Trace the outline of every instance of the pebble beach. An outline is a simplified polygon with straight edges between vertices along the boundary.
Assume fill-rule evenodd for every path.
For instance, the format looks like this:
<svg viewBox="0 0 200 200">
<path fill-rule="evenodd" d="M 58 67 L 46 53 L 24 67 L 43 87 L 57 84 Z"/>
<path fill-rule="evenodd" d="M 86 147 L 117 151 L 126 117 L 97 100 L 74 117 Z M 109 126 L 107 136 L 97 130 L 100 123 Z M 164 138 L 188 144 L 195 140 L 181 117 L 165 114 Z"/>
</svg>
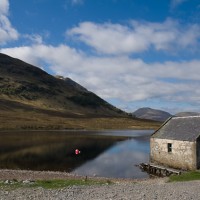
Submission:
<svg viewBox="0 0 200 200">
<path fill-rule="evenodd" d="M 195 200 L 200 199 L 200 195 L 199 191 L 200 187 L 200 181 L 176 182 L 168 182 L 168 178 L 166 177 L 164 178 L 159 178 L 139 180 L 131 179 L 112 179 L 112 184 L 95 185 L 87 186 L 86 185 L 76 186 L 76 185 L 58 189 L 45 189 L 41 187 L 33 188 L 28 188 L 24 187 L 15 189 L 7 189 L 3 187 L 0 188 L 0 200 L 43 200 L 62 200 L 66 199 L 73 200 L 106 200 L 104 199 L 113 200 L 173 200 L 184 200 L 191 199 Z M 75 175 L 61 172 L 54 172 L 32 171 L 10 170 L 0 170 L 0 181 L 8 181 L 14 179 L 20 181 L 27 181 L 55 179 L 60 179 L 75 178 L 79 179 L 85 177 L 80 177 Z M 97 179 L 103 179 L 105 178 L 91 177 Z"/>
</svg>

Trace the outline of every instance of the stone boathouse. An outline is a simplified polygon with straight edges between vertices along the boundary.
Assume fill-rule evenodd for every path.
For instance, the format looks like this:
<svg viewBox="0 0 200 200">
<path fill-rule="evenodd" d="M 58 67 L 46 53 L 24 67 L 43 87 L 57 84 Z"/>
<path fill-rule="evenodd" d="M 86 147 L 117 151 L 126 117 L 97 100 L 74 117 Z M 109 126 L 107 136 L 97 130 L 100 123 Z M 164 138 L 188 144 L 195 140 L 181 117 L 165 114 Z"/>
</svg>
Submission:
<svg viewBox="0 0 200 200">
<path fill-rule="evenodd" d="M 150 162 L 153 163 L 163 165 L 169 167 L 180 169 L 189 170 L 194 170 L 200 168 L 200 116 L 188 116 L 186 117 L 174 117 L 170 118 L 156 131 L 152 135 L 150 141 Z"/>
</svg>

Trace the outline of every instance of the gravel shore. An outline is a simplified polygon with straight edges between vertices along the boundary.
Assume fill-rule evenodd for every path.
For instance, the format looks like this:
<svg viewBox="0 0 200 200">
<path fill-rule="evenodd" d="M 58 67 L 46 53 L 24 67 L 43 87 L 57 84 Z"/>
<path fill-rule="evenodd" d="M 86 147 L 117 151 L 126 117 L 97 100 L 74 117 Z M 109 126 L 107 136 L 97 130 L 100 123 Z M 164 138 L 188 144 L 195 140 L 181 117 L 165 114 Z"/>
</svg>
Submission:
<svg viewBox="0 0 200 200">
<path fill-rule="evenodd" d="M 36 188 L 23 188 L 12 190 L 5 189 L 0 188 L 0 200 L 27 200 L 31 199 L 38 200 L 62 200 L 66 199 L 73 200 L 102 200 L 106 199 L 111 200 L 137 200 L 141 199 L 146 200 L 186 200 L 191 199 L 196 200 L 200 199 L 200 195 L 199 191 L 200 187 L 200 181 L 181 182 L 173 183 L 167 183 L 168 178 L 158 178 L 156 179 L 139 180 L 123 179 L 113 179 L 114 184 L 106 185 L 80 186 L 72 186 L 60 189 L 44 189 L 40 187 Z M 28 171 L 6 170 L 0 170 L 0 180 L 10 180 L 14 179 L 21 180 L 51 179 L 63 178 L 65 179 L 70 177 L 77 178 L 81 177 L 65 173 L 55 172 L 36 172 Z"/>
</svg>

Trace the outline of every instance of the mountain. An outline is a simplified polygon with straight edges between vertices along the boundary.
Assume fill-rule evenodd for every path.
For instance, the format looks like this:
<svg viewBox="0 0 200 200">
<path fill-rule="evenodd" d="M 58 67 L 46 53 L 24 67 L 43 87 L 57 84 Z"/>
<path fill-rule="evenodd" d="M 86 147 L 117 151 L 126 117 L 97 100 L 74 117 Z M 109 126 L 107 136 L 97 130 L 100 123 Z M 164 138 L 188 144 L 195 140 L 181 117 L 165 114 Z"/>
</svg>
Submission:
<svg viewBox="0 0 200 200">
<path fill-rule="evenodd" d="M 145 108 L 141 108 L 137 110 L 134 112 L 133 113 L 134 116 L 142 119 L 148 119 L 162 122 L 166 120 L 167 119 L 172 116 L 170 113 L 160 110 L 158 110 L 150 108 L 144 107 Z"/>
<path fill-rule="evenodd" d="M 11 57 L 4 54 L 0 54 L 0 129 L 75 129 L 104 129 L 135 128 L 140 127 L 147 128 L 160 126 L 158 124 L 131 118 L 127 113 L 113 106 L 95 94 L 89 91 L 79 84 L 69 78 L 65 78 L 60 76 L 55 77 L 47 73 L 39 68 L 17 59 Z"/>
<path fill-rule="evenodd" d="M 87 115 L 120 116 L 124 116 L 125 112 L 116 108 L 105 101 L 93 93 L 87 90 L 69 78 L 61 79 L 52 76 L 40 69 L 17 59 L 12 58 L 3 54 L 0 54 L 0 98 L 3 99 L 11 100 L 30 105 L 46 109 L 66 111 L 74 115 Z"/>
</svg>

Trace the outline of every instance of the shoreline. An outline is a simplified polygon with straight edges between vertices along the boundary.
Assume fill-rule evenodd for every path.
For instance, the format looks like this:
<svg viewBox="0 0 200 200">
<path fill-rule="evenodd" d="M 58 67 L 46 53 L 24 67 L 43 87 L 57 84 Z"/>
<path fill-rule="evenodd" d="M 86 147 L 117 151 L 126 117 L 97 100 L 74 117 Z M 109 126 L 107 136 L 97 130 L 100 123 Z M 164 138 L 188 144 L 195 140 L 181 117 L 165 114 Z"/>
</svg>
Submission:
<svg viewBox="0 0 200 200">
<path fill-rule="evenodd" d="M 6 132 L 17 131 L 15 132 L 22 131 L 112 131 L 121 130 L 119 131 L 128 130 L 132 131 L 131 130 L 135 131 L 140 130 L 156 130 L 160 127 L 159 126 L 151 127 L 131 126 L 133 127 L 121 127 L 105 128 L 68 128 L 55 128 L 57 129 L 51 128 L 49 129 L 45 127 L 46 128 L 10 128 L 12 129 L 6 128 L 1 128 L 0 126 L 0 132 Z"/>
<path fill-rule="evenodd" d="M 62 180 L 67 179 L 77 179 L 81 180 L 86 178 L 92 180 L 109 180 L 113 182 L 135 182 L 152 181 L 156 179 L 164 179 L 160 177 L 156 178 L 140 178 L 142 179 L 136 178 L 120 178 L 108 177 L 88 176 L 83 176 L 71 173 L 58 171 L 39 171 L 15 169 L 0 169 L 0 181 L 9 180 L 14 180 L 14 179 L 19 181 L 30 180 L 34 180 L 32 181 L 39 180 L 47 180 L 58 179 Z"/>
<path fill-rule="evenodd" d="M 128 128 L 95 128 L 97 129 L 93 128 L 89 129 L 83 128 L 76 128 L 66 129 L 68 128 L 62 129 L 63 128 L 59 129 L 30 129 L 32 128 L 28 129 L 1 129 L 0 127 L 0 132 L 8 132 L 17 131 L 15 132 L 22 131 L 53 131 L 51 132 L 56 131 L 66 132 L 70 131 L 68 132 L 72 131 L 70 132 L 77 131 L 117 131 L 117 130 L 121 131 L 125 130 L 126 131 L 130 130 L 129 131 L 133 130 L 131 131 L 146 130 L 144 131 L 156 130 L 151 127 L 136 127 L 132 128 L 126 127 Z"/>
</svg>

